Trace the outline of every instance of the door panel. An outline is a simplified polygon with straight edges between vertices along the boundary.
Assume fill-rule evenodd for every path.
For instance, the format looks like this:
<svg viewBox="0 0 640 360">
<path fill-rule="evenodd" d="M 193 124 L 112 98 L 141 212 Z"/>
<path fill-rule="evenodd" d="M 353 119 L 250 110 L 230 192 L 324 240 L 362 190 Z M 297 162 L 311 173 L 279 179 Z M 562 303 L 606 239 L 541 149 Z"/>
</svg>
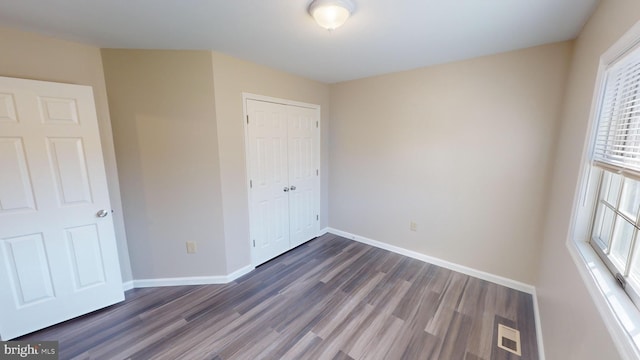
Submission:
<svg viewBox="0 0 640 360">
<path fill-rule="evenodd" d="M 109 198 L 92 91 L 90 87 L 0 77 L 0 167 L 10 171 L 0 171 L 0 285 L 5 291 L 0 291 L 0 338 L 7 340 L 61 322 L 115 303 L 124 299 L 117 251 L 110 209 Z M 102 209 L 107 210 L 105 217 L 95 216 Z"/>
<path fill-rule="evenodd" d="M 21 138 L 0 138 L 0 169 L 3 169 L 0 173 L 0 213 L 4 213 L 28 210 L 35 210 L 35 205 L 30 176 L 28 172 L 23 143 Z"/>
<path fill-rule="evenodd" d="M 7 270 L 12 274 L 14 286 L 9 288 L 11 288 L 18 307 L 24 307 L 35 302 L 53 298 L 54 296 L 49 263 L 46 256 L 43 238 L 41 233 L 22 236 L 6 240 L 8 260 L 4 262 L 8 268 Z"/>
<path fill-rule="evenodd" d="M 15 108 L 15 102 L 12 94 L 0 93 L 0 122 L 11 123 L 17 123 L 18 121 Z"/>
<path fill-rule="evenodd" d="M 41 120 L 43 124 L 79 124 L 77 110 L 76 99 L 70 98 L 38 97 L 38 101 L 40 105 L 40 110 Z"/>
<path fill-rule="evenodd" d="M 68 242 L 69 256 L 72 260 L 74 279 L 75 291 L 91 286 L 104 283 L 105 277 L 105 272 L 101 250 L 98 228 L 93 224 L 89 225 L 72 228 L 65 230 L 66 236 Z"/>
<path fill-rule="evenodd" d="M 59 202 L 61 206 L 92 202 L 91 197 L 88 176 L 84 154 L 84 147 L 81 138 L 47 138 L 50 166 L 54 173 Z"/>
<path fill-rule="evenodd" d="M 289 244 L 288 215 L 289 211 L 287 193 L 282 190 L 288 186 L 287 164 L 286 117 L 286 110 L 275 104 L 248 100 L 247 105 L 247 112 L 251 120 L 248 126 L 249 171 L 251 180 L 251 202 L 250 211 L 252 239 L 255 243 L 253 254 L 254 265 L 260 264 L 288 250 Z"/>
<path fill-rule="evenodd" d="M 308 108 L 288 106 L 289 140 L 290 147 L 289 156 L 289 183 L 295 187 L 290 196 L 290 206 L 292 210 L 290 214 L 291 247 L 295 247 L 316 236 L 319 230 L 318 222 L 319 206 L 317 200 L 319 191 L 318 162 L 316 158 L 317 146 L 317 110 Z"/>
</svg>

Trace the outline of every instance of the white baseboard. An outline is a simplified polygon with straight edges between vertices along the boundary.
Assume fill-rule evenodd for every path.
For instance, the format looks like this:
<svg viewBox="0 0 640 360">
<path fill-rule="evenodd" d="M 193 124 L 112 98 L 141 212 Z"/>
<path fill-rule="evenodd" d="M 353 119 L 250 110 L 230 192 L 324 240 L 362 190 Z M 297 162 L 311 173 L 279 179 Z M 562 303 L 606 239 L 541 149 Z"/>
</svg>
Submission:
<svg viewBox="0 0 640 360">
<path fill-rule="evenodd" d="M 134 287 L 133 280 L 131 280 L 129 281 L 123 282 L 123 291 L 127 291 L 133 289 Z"/>
<path fill-rule="evenodd" d="M 235 271 L 231 273 L 226 276 L 226 283 L 231 282 L 249 273 L 255 269 L 256 268 L 252 265 L 248 265 Z"/>
<path fill-rule="evenodd" d="M 379 248 L 416 259 L 445 268 L 471 276 L 531 294 L 535 294 L 535 287 L 531 285 L 468 267 L 430 256 L 417 252 L 368 238 L 332 228 L 328 228 L 328 232 L 337 235 Z"/>
<path fill-rule="evenodd" d="M 219 276 L 208 276 L 186 277 L 167 278 L 145 279 L 137 279 L 132 281 L 133 285 L 132 288 L 158 287 L 171 286 L 201 285 L 220 284 L 226 284 L 233 281 L 242 276 L 252 271 L 255 267 L 248 265 L 227 275 Z"/>
</svg>

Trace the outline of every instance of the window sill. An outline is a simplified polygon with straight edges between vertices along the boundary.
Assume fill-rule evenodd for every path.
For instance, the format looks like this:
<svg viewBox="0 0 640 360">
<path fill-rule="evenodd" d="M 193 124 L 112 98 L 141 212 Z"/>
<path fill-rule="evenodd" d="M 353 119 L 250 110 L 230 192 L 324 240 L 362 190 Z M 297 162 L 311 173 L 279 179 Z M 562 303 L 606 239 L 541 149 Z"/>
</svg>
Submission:
<svg viewBox="0 0 640 360">
<path fill-rule="evenodd" d="M 640 359 L 640 312 L 634 305 L 621 287 L 617 283 L 605 265 L 588 243 L 580 241 L 567 241 L 567 247 L 592 298 L 611 335 L 616 346 L 624 358 L 633 359 Z"/>
</svg>

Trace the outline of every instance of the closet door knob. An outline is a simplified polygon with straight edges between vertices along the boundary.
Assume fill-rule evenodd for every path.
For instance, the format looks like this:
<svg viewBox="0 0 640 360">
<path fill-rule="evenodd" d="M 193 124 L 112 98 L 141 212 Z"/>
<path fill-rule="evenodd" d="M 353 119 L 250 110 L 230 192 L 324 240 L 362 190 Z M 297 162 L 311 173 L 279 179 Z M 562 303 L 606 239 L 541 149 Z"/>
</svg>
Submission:
<svg viewBox="0 0 640 360">
<path fill-rule="evenodd" d="M 283 191 L 285 192 L 289 192 L 289 187 L 284 187 Z"/>
<path fill-rule="evenodd" d="M 291 192 L 292 191 L 296 190 L 296 186 L 293 186 L 293 184 L 290 188 Z"/>
</svg>

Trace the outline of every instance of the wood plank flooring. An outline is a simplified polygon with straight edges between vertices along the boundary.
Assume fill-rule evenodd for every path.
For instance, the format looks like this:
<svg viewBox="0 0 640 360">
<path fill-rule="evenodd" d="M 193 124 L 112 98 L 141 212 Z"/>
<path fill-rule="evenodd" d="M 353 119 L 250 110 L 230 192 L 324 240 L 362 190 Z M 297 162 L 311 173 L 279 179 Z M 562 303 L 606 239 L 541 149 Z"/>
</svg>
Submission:
<svg viewBox="0 0 640 360">
<path fill-rule="evenodd" d="M 328 234 L 303 245 L 259 267 L 251 273 L 229 284 L 135 289 L 127 292 L 125 302 L 31 334 L 16 340 L 59 340 L 61 359 L 465 359 L 469 360 L 538 359 L 532 296 L 527 294 L 383 250 Z M 498 322 L 520 330 L 523 356 L 519 357 L 496 347 Z"/>
</svg>

